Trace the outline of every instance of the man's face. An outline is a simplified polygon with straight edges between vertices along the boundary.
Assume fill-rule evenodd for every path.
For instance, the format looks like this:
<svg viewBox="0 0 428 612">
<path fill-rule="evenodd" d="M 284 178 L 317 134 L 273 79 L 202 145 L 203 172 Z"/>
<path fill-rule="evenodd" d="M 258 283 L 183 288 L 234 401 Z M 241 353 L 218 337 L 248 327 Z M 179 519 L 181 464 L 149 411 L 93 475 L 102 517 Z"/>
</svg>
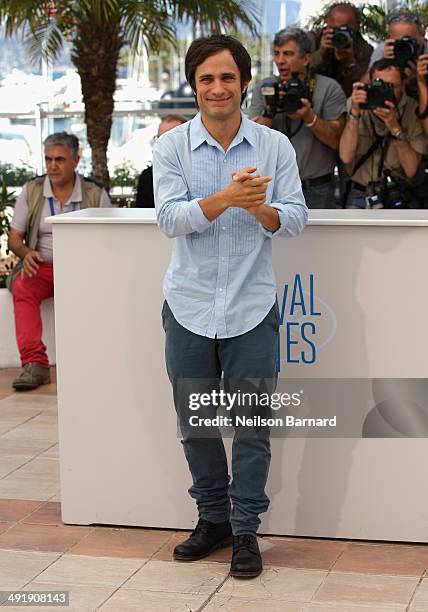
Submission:
<svg viewBox="0 0 428 612">
<path fill-rule="evenodd" d="M 345 25 L 356 31 L 358 30 L 358 26 L 355 14 L 352 10 L 345 7 L 338 7 L 330 12 L 326 20 L 326 26 L 330 28 L 337 28 Z"/>
<path fill-rule="evenodd" d="M 54 145 L 45 149 L 45 159 L 47 174 L 53 186 L 61 187 L 73 182 L 74 180 L 74 173 L 79 161 L 79 157 L 73 158 L 71 150 L 67 145 Z"/>
<path fill-rule="evenodd" d="M 301 78 L 306 77 L 307 67 L 310 60 L 311 54 L 307 53 L 302 58 L 296 41 L 292 40 L 283 45 L 274 47 L 274 56 L 273 58 L 279 72 L 281 82 L 282 81 L 287 81 L 291 79 L 293 72 L 298 72 Z"/>
<path fill-rule="evenodd" d="M 372 80 L 377 79 L 381 79 L 387 83 L 391 83 L 394 87 L 394 95 L 397 102 L 399 101 L 402 95 L 403 89 L 402 82 L 402 78 L 400 72 L 396 67 L 390 67 L 385 70 L 379 71 L 374 71 Z"/>
<path fill-rule="evenodd" d="M 163 134 L 170 130 L 179 125 L 181 125 L 181 121 L 174 119 L 170 119 L 172 120 L 165 121 L 161 121 L 160 125 L 159 126 L 157 136 L 159 137 Z"/>
<path fill-rule="evenodd" d="M 410 36 L 419 40 L 423 40 L 423 36 L 421 36 L 418 26 L 414 23 L 398 22 L 394 22 L 389 25 L 389 38 L 395 40 L 400 39 L 405 36 Z"/>
<path fill-rule="evenodd" d="M 196 97 L 201 115 L 214 120 L 222 120 L 240 113 L 242 91 L 246 89 L 248 83 L 241 83 L 239 68 L 235 62 L 229 50 L 223 50 L 209 57 L 196 68 L 195 77 Z"/>
</svg>

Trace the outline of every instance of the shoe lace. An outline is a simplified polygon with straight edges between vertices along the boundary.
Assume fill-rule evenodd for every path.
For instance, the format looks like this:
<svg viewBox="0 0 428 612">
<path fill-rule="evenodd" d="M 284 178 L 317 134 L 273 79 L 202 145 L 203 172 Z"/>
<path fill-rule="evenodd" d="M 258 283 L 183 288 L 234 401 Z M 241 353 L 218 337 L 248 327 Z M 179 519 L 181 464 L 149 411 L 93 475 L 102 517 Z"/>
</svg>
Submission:
<svg viewBox="0 0 428 612">
<path fill-rule="evenodd" d="M 254 536 L 247 534 L 242 534 L 244 535 L 239 535 L 234 541 L 234 548 L 238 549 L 245 548 L 249 549 L 253 544 L 254 540 Z"/>
</svg>

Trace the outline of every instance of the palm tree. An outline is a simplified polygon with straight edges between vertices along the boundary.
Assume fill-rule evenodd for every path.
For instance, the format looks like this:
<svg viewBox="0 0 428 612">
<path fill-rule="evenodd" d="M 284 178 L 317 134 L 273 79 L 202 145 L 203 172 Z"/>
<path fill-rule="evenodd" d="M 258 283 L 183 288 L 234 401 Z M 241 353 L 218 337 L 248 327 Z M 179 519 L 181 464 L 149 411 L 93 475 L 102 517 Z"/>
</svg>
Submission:
<svg viewBox="0 0 428 612">
<path fill-rule="evenodd" d="M 259 18 L 252 0 L 0 0 L 0 22 L 4 22 L 7 36 L 23 29 L 33 59 L 43 57 L 53 59 L 58 55 L 65 40 L 71 43 L 71 58 L 81 78 L 88 141 L 92 152 L 92 175 L 108 187 L 107 147 L 111 131 L 117 70 L 120 51 L 126 44 L 136 53 L 143 43 L 150 50 L 157 51 L 162 40 L 175 44 L 174 21 L 191 21 L 201 26 L 202 31 L 218 31 L 223 27 L 229 29 L 241 23 L 254 34 Z"/>
</svg>

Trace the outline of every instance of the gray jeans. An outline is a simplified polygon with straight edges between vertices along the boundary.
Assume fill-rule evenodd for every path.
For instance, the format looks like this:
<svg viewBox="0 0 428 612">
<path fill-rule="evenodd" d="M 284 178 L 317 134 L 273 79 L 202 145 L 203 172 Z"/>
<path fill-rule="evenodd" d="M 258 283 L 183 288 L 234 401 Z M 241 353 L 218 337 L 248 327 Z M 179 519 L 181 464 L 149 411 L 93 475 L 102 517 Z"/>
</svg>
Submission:
<svg viewBox="0 0 428 612">
<path fill-rule="evenodd" d="M 317 186 L 311 186 L 305 185 L 303 188 L 303 192 L 308 208 L 318 209 L 335 208 L 334 189 L 333 181 Z"/>
<path fill-rule="evenodd" d="M 274 390 L 277 378 L 278 314 L 275 305 L 264 319 L 255 329 L 236 337 L 225 339 L 212 339 L 192 333 L 177 322 L 166 301 L 162 313 L 163 325 L 166 335 L 166 362 L 168 375 L 173 387 L 174 401 L 181 429 L 182 443 L 193 481 L 188 493 L 196 501 L 200 517 L 217 524 L 230 519 L 234 535 L 255 534 L 260 523 L 259 514 L 267 511 L 270 502 L 265 492 L 271 458 L 269 432 L 266 428 L 257 431 L 243 427 L 235 427 L 232 450 L 232 481 L 229 486 L 228 465 L 222 438 L 216 427 L 217 434 L 200 437 L 184 426 L 184 415 L 188 413 L 190 393 L 209 393 L 213 389 L 218 391 L 222 372 L 224 376 L 225 391 L 233 392 L 247 380 L 251 380 L 252 390 L 256 378 L 259 392 L 268 388 L 270 392 Z M 213 404 L 203 408 L 203 417 L 216 417 L 217 409 Z"/>
</svg>

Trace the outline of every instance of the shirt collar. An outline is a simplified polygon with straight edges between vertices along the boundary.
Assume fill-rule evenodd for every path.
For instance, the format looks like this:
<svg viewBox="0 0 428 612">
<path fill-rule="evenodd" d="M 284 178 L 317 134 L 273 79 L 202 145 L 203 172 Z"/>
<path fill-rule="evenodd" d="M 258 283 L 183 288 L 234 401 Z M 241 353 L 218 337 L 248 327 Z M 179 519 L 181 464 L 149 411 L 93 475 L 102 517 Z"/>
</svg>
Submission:
<svg viewBox="0 0 428 612">
<path fill-rule="evenodd" d="M 75 173 L 75 181 L 72 193 L 68 201 L 69 203 L 74 202 L 82 202 L 82 193 L 81 182 L 79 177 L 77 173 Z M 51 198 L 55 199 L 52 189 L 50 181 L 48 176 L 46 175 L 44 180 L 43 187 L 43 196 L 46 198 Z"/>
<path fill-rule="evenodd" d="M 219 143 L 212 137 L 205 127 L 201 119 L 200 113 L 198 113 L 192 120 L 190 124 L 190 147 L 193 152 L 197 148 L 204 142 L 212 146 L 219 147 Z M 239 144 L 245 139 L 252 147 L 256 146 L 255 128 L 252 121 L 241 111 L 241 123 L 238 131 L 229 147 L 229 149 Z"/>
</svg>

